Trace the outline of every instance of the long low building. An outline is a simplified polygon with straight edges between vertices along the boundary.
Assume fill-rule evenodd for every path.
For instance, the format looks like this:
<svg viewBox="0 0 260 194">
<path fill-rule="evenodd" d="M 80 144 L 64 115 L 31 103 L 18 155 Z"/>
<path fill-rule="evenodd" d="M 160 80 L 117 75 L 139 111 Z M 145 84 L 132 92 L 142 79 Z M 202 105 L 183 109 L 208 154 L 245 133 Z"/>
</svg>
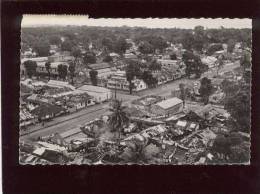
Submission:
<svg viewBox="0 0 260 194">
<path fill-rule="evenodd" d="M 84 85 L 76 89 L 78 90 L 87 92 L 89 95 L 94 97 L 94 101 L 99 103 L 102 102 L 110 100 L 112 98 L 112 94 L 111 90 L 110 90 L 106 88 L 90 85 Z"/>
<path fill-rule="evenodd" d="M 153 105 L 152 106 L 151 111 L 156 114 L 166 116 L 176 114 L 182 111 L 183 109 L 183 101 L 180 99 L 176 97 L 172 98 L 169 99 L 165 100 L 164 100 Z"/>
</svg>

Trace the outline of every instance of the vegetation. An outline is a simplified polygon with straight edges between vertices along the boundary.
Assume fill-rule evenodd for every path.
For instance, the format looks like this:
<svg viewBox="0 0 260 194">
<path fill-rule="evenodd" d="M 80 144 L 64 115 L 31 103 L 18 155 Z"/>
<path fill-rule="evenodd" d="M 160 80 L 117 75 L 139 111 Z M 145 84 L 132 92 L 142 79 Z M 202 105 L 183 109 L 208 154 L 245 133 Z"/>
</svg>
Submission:
<svg viewBox="0 0 260 194">
<path fill-rule="evenodd" d="M 183 62 L 185 63 L 186 67 L 185 74 L 189 77 L 193 74 L 197 75 L 196 76 L 196 78 L 200 78 L 201 74 L 206 70 L 206 65 L 204 65 L 201 61 L 200 57 L 196 55 L 194 55 L 194 53 L 190 51 L 185 51 L 183 55 Z"/>
<path fill-rule="evenodd" d="M 58 66 L 58 71 L 57 69 L 60 78 L 64 80 L 64 82 L 66 78 L 68 73 L 68 69 L 67 65 L 61 64 L 59 65 Z"/>
<path fill-rule="evenodd" d="M 98 83 L 97 78 L 98 72 L 95 70 L 91 70 L 89 73 L 92 85 L 97 86 L 97 81 Z"/>
<path fill-rule="evenodd" d="M 51 68 L 51 64 L 48 60 L 45 64 L 46 71 L 48 72 L 48 78 L 50 81 L 50 76 L 51 76 L 50 72 Z"/>
<path fill-rule="evenodd" d="M 96 62 L 96 57 L 94 53 L 89 52 L 85 54 L 83 58 L 83 60 L 86 65 L 91 64 L 97 63 Z"/>
<path fill-rule="evenodd" d="M 111 127 L 112 125 L 112 131 L 117 131 L 118 133 L 118 140 L 120 140 L 121 136 L 122 131 L 123 133 L 123 128 L 127 123 L 128 125 L 129 119 L 126 113 L 125 109 L 126 107 L 122 105 L 122 101 L 116 100 L 114 100 L 112 104 L 112 108 L 110 108 L 110 110 L 112 113 L 111 117 L 110 118 L 110 122 L 109 120 Z"/>
<path fill-rule="evenodd" d="M 75 76 L 75 65 L 72 61 L 71 63 L 70 61 L 69 66 L 68 68 L 71 79 L 71 84 L 73 85 L 74 84 L 74 80 L 73 79 Z"/>
<path fill-rule="evenodd" d="M 133 81 L 135 77 L 139 77 L 143 74 L 142 73 L 140 69 L 140 66 L 137 61 L 135 61 L 131 60 L 126 68 L 126 76 L 127 80 L 129 83 L 129 93 L 132 94 L 132 90 L 134 86 L 132 82 Z"/>
<path fill-rule="evenodd" d="M 209 96 L 213 93 L 213 87 L 211 83 L 211 80 L 206 77 L 202 78 L 200 83 L 201 85 L 199 89 L 199 92 L 202 97 L 202 98 L 204 102 L 204 104 L 208 104 L 209 100 Z"/>
<path fill-rule="evenodd" d="M 24 66 L 26 70 L 27 74 L 29 78 L 33 78 L 31 77 L 36 75 L 36 73 L 37 63 L 34 61 L 28 60 L 24 62 Z"/>
</svg>

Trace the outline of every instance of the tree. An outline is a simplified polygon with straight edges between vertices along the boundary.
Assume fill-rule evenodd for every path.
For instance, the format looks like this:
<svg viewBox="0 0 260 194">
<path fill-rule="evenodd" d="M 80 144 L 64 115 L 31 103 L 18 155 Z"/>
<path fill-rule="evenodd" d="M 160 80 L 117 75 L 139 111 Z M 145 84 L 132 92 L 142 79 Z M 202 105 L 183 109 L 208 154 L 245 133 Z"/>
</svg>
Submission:
<svg viewBox="0 0 260 194">
<path fill-rule="evenodd" d="M 40 41 L 38 42 L 36 43 L 38 44 L 34 43 L 35 44 L 33 48 L 38 55 L 38 56 L 42 57 L 49 56 L 50 46 L 48 42 L 44 41 Z"/>
<path fill-rule="evenodd" d="M 92 64 L 96 63 L 96 57 L 94 53 L 88 52 L 84 55 L 84 56 L 83 60 L 86 65 L 88 64 Z"/>
<path fill-rule="evenodd" d="M 232 53 L 236 43 L 234 39 L 229 39 L 227 43 L 227 51 L 230 53 Z"/>
<path fill-rule="evenodd" d="M 107 38 L 103 38 L 102 41 L 102 45 L 107 49 L 110 51 L 112 51 L 114 47 L 113 42 L 111 39 L 106 37 Z"/>
<path fill-rule="evenodd" d="M 108 63 L 113 61 L 112 57 L 108 55 L 103 59 L 103 62 L 107 62 Z"/>
<path fill-rule="evenodd" d="M 28 76 L 30 79 L 33 75 L 37 75 L 36 74 L 37 63 L 34 61 L 28 60 L 24 62 L 24 66 L 26 70 Z"/>
<path fill-rule="evenodd" d="M 217 64 L 218 62 L 217 71 L 217 76 L 219 73 L 219 71 L 222 67 L 223 69 L 224 64 L 223 59 L 224 58 L 223 55 L 221 55 L 218 57 Z"/>
<path fill-rule="evenodd" d="M 196 26 L 194 29 L 194 42 L 192 47 L 197 51 L 201 52 L 203 48 L 205 39 L 205 34 L 204 27 L 202 26 Z"/>
<path fill-rule="evenodd" d="M 125 53 L 125 52 L 128 47 L 127 43 L 125 39 L 126 38 L 120 37 L 119 37 L 115 44 L 114 48 L 115 52 L 121 55 Z"/>
<path fill-rule="evenodd" d="M 211 55 L 215 53 L 217 51 L 223 50 L 223 47 L 221 43 L 216 43 L 218 44 L 213 44 L 209 47 L 207 51 L 207 55 Z"/>
<path fill-rule="evenodd" d="M 73 79 L 75 76 L 75 65 L 72 61 L 71 63 L 70 61 L 69 66 L 68 68 L 71 79 L 72 86 L 74 84 L 74 80 Z"/>
<path fill-rule="evenodd" d="M 72 51 L 73 46 L 74 46 L 72 42 L 73 41 L 67 40 L 65 40 L 65 41 L 61 43 L 61 50 L 64 51 Z"/>
<path fill-rule="evenodd" d="M 234 127 L 238 129 L 239 130 L 247 132 L 250 131 L 250 126 L 251 120 L 250 115 L 251 117 L 251 111 L 250 86 L 249 84 L 241 83 L 239 84 L 230 82 L 226 89 L 224 90 L 226 95 L 224 99 L 224 107 L 231 115 L 231 116 L 234 120 Z"/>
<path fill-rule="evenodd" d="M 196 55 L 193 54 L 193 52 L 187 51 L 185 51 L 183 55 L 183 61 L 186 66 L 185 72 L 188 77 L 195 73 L 197 79 L 198 78 L 202 75 L 201 74 L 206 70 L 206 65 L 204 65 L 201 61 L 200 57 Z"/>
<path fill-rule="evenodd" d="M 65 81 L 68 71 L 67 65 L 59 64 L 58 67 L 57 72 L 58 70 L 59 77 Z"/>
<path fill-rule="evenodd" d="M 208 104 L 209 100 L 209 96 L 211 95 L 213 91 L 213 87 L 211 83 L 211 80 L 206 77 L 205 77 L 201 79 L 201 85 L 199 89 L 199 92 L 202 97 L 205 104 Z"/>
<path fill-rule="evenodd" d="M 146 41 L 144 41 L 140 43 L 138 48 L 141 53 L 144 54 L 148 54 L 153 53 L 154 49 L 152 45 L 148 42 Z"/>
<path fill-rule="evenodd" d="M 154 71 L 160 71 L 161 69 L 161 64 L 157 63 L 156 59 L 155 61 L 154 59 L 149 66 L 149 70 Z"/>
<path fill-rule="evenodd" d="M 180 97 L 183 102 L 183 106 L 185 106 L 186 93 L 185 84 L 181 83 L 179 85 L 180 93 Z"/>
<path fill-rule="evenodd" d="M 142 77 L 143 81 L 146 83 L 149 88 L 155 87 L 158 82 L 156 78 L 154 78 L 150 71 L 144 71 Z"/>
<path fill-rule="evenodd" d="M 131 82 L 133 81 L 135 77 L 140 77 L 142 73 L 140 69 L 140 67 L 138 63 L 139 62 L 134 61 L 130 60 L 132 61 L 129 61 L 129 63 L 126 68 L 126 76 L 127 80 L 129 83 L 129 90 L 130 94 L 132 94 L 132 90 L 134 86 L 135 85 Z"/>
<path fill-rule="evenodd" d="M 89 73 L 92 84 L 92 85 L 96 86 L 97 84 L 97 78 L 98 72 L 95 70 L 91 70 Z"/>
<path fill-rule="evenodd" d="M 182 38 L 181 37 L 181 42 L 183 46 L 183 48 L 187 50 L 191 50 L 193 46 L 194 42 L 194 38 L 193 34 L 189 31 L 185 31 L 187 32 L 184 32 Z"/>
<path fill-rule="evenodd" d="M 75 59 L 76 60 L 81 57 L 81 50 L 77 47 L 73 47 L 72 50 L 72 54 L 71 52 L 72 55 Z"/>
<path fill-rule="evenodd" d="M 45 64 L 45 67 L 48 73 L 48 78 L 50 81 L 50 74 L 51 64 L 48 60 Z"/>
<path fill-rule="evenodd" d="M 173 60 L 177 60 L 177 55 L 174 53 L 170 55 L 170 59 Z"/>
<path fill-rule="evenodd" d="M 49 40 L 50 44 L 55 45 L 60 45 L 61 43 L 61 38 L 60 37 L 56 35 L 53 35 L 49 37 Z"/>
<path fill-rule="evenodd" d="M 122 130 L 123 132 L 123 128 L 127 123 L 128 125 L 129 120 L 128 116 L 125 110 L 126 108 L 126 107 L 122 105 L 122 101 L 116 100 L 114 100 L 112 104 L 112 108 L 108 109 L 112 112 L 112 114 L 110 118 L 109 122 L 112 127 L 112 131 L 117 131 L 118 133 L 118 139 L 120 142 L 121 135 Z"/>
</svg>

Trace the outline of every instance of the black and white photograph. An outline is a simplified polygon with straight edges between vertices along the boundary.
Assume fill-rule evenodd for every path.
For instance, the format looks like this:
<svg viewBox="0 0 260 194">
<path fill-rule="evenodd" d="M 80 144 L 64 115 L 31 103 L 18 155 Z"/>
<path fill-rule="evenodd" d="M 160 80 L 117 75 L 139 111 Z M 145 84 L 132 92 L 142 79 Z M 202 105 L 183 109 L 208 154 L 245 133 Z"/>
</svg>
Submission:
<svg viewBox="0 0 260 194">
<path fill-rule="evenodd" d="M 193 19 L 182 18 L 91 18 L 86 15 L 23 15 L 21 24 L 20 77 L 19 152 L 19 165 L 129 165 L 133 164 L 144 165 L 154 164 L 159 165 L 249 165 L 251 156 L 250 152 L 251 142 L 251 85 L 252 19 L 208 18 Z"/>
</svg>

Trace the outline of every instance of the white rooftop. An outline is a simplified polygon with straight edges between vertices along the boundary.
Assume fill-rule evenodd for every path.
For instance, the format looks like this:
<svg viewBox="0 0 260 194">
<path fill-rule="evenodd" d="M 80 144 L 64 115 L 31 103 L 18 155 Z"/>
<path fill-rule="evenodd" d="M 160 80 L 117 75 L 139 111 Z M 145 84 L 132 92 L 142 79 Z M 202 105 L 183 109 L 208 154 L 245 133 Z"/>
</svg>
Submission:
<svg viewBox="0 0 260 194">
<path fill-rule="evenodd" d="M 86 91 L 99 93 L 103 93 L 110 92 L 110 90 L 106 88 L 97 86 L 89 85 L 84 85 L 76 89 Z"/>
<path fill-rule="evenodd" d="M 46 84 L 48 85 L 56 87 L 68 87 L 72 89 L 73 91 L 75 88 L 75 87 L 71 85 L 67 82 L 59 81 L 55 80 L 51 80 Z"/>
<path fill-rule="evenodd" d="M 155 104 L 158 106 L 159 106 L 164 109 L 168 109 L 174 106 L 183 102 L 182 100 L 176 97 L 172 98 L 169 99 L 165 100 L 164 100 Z"/>
</svg>

